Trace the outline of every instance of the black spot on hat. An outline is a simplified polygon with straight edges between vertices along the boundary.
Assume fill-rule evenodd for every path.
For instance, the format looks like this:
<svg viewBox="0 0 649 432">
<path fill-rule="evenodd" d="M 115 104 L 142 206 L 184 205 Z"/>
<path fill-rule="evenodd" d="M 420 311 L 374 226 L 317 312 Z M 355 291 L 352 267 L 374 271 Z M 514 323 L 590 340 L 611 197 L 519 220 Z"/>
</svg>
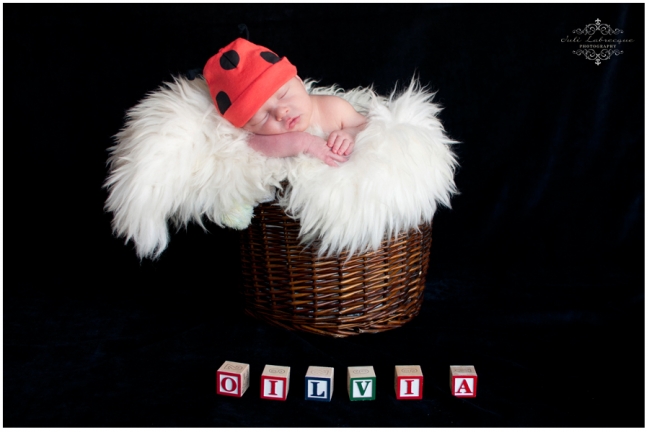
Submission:
<svg viewBox="0 0 649 432">
<path fill-rule="evenodd" d="M 263 52 L 261 52 L 260 55 L 264 60 L 272 64 L 274 64 L 280 61 L 280 58 L 275 54 L 271 52 L 267 51 Z"/>
<path fill-rule="evenodd" d="M 229 97 L 225 92 L 221 91 L 215 96 L 216 103 L 221 114 L 223 115 L 231 105 L 231 102 Z"/>
<path fill-rule="evenodd" d="M 234 50 L 230 50 L 222 55 L 220 59 L 220 63 L 221 67 L 225 70 L 230 70 L 236 68 L 239 63 L 240 59 L 239 54 Z"/>
</svg>

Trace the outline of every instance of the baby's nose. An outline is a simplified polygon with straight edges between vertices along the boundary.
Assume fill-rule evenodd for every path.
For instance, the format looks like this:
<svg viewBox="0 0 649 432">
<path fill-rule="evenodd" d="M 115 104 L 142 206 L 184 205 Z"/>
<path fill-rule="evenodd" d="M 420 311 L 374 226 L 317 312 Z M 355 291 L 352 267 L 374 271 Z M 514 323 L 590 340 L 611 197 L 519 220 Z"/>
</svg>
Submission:
<svg viewBox="0 0 649 432">
<path fill-rule="evenodd" d="M 281 107 L 276 110 L 276 119 L 277 121 L 281 121 L 286 115 L 288 112 L 288 108 L 282 107 Z"/>
</svg>

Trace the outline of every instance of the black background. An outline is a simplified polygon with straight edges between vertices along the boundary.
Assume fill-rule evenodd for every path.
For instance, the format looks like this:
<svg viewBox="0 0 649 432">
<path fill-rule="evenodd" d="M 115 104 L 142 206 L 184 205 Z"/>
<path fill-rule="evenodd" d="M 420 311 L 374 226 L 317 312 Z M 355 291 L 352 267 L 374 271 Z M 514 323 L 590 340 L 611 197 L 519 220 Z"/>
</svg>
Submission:
<svg viewBox="0 0 649 432">
<path fill-rule="evenodd" d="M 601 4 L 471 5 L 3 5 L 4 16 L 4 360 L 4 426 L 644 426 L 644 5 Z M 111 215 L 104 212 L 107 149 L 123 123 L 125 111 L 170 78 L 202 66 L 212 54 L 238 36 L 237 24 L 247 24 L 251 40 L 291 59 L 300 75 L 347 88 L 372 85 L 382 95 L 408 82 L 414 73 L 435 92 L 447 134 L 461 142 L 455 147 L 461 166 L 455 178 L 461 194 L 436 215 L 425 302 L 420 316 L 402 328 L 381 334 L 332 339 L 281 330 L 243 316 L 237 293 L 238 233 L 208 224 L 209 234 L 195 225 L 172 235 L 170 246 L 158 261 L 138 261 L 132 247 L 111 235 Z M 635 42 L 622 44 L 623 54 L 597 64 L 573 53 L 577 46 L 560 40 L 599 18 Z M 226 360 L 251 364 L 252 386 L 241 400 L 215 395 L 215 371 Z M 391 383 L 396 364 L 420 364 L 426 376 L 423 401 L 396 401 Z M 332 403 L 304 401 L 302 380 L 309 365 L 335 366 L 336 379 Z M 292 366 L 291 389 L 286 403 L 259 399 L 259 377 L 266 363 Z M 346 366 L 373 365 L 377 373 L 378 398 L 372 402 L 349 402 L 345 387 Z M 480 380 L 477 399 L 456 399 L 449 394 L 448 365 L 475 364 Z"/>
</svg>

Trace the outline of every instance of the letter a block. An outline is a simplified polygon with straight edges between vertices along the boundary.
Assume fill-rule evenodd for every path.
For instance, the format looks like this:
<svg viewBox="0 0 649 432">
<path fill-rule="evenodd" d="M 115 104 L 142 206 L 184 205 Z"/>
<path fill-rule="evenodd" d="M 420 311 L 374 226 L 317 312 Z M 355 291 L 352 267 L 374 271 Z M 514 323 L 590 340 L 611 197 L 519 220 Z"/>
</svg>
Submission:
<svg viewBox="0 0 649 432">
<path fill-rule="evenodd" d="M 419 399 L 423 399 L 423 374 L 420 366 L 416 366 L 395 366 L 395 388 L 396 398 L 400 400 Z"/>
<path fill-rule="evenodd" d="M 450 366 L 450 386 L 453 396 L 464 398 L 475 398 L 477 390 L 478 377 L 474 366 Z"/>
<path fill-rule="evenodd" d="M 348 367 L 347 382 L 349 396 L 351 401 L 358 401 L 375 400 L 376 394 L 376 376 L 372 366 L 363 366 L 359 367 Z"/>
<path fill-rule="evenodd" d="M 306 373 L 305 382 L 305 400 L 309 400 L 330 402 L 332 398 L 333 388 L 333 384 L 334 368 L 328 367 L 324 367 L 310 366 Z"/>
<path fill-rule="evenodd" d="M 249 386 L 250 378 L 250 369 L 248 364 L 227 361 L 216 371 L 216 386 L 217 394 L 221 395 L 237 397 L 242 397 Z"/>
<path fill-rule="evenodd" d="M 261 392 L 260 397 L 263 399 L 286 401 L 289 387 L 290 371 L 290 367 L 280 366 L 266 365 L 262 373 L 261 380 Z"/>
</svg>

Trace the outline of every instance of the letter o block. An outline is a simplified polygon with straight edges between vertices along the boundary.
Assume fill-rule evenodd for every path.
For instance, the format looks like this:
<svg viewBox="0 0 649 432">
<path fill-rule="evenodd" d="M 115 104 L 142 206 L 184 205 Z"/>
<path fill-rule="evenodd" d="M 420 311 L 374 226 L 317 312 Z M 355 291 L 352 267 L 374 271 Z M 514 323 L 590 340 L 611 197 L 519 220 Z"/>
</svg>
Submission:
<svg viewBox="0 0 649 432">
<path fill-rule="evenodd" d="M 461 398 L 476 398 L 478 377 L 474 366 L 450 366 L 450 384 L 452 395 Z"/>
<path fill-rule="evenodd" d="M 217 394 L 222 395 L 236 397 L 242 397 L 249 386 L 250 378 L 250 369 L 248 364 L 227 361 L 216 371 L 216 390 Z"/>
<path fill-rule="evenodd" d="M 264 399 L 286 401 L 289 387 L 290 371 L 290 367 L 284 366 L 280 366 L 266 365 L 262 373 L 261 382 L 260 397 Z"/>
<path fill-rule="evenodd" d="M 399 400 L 423 399 L 423 374 L 420 366 L 411 365 L 413 366 L 395 366 L 395 388 L 396 398 Z"/>
<path fill-rule="evenodd" d="M 305 377 L 305 400 L 330 402 L 332 398 L 333 388 L 333 384 L 334 368 L 326 367 L 310 366 Z"/>
<path fill-rule="evenodd" d="M 376 376 L 372 366 L 363 366 L 359 367 L 348 367 L 347 384 L 349 396 L 351 401 L 364 401 L 375 400 L 376 394 Z"/>
</svg>

